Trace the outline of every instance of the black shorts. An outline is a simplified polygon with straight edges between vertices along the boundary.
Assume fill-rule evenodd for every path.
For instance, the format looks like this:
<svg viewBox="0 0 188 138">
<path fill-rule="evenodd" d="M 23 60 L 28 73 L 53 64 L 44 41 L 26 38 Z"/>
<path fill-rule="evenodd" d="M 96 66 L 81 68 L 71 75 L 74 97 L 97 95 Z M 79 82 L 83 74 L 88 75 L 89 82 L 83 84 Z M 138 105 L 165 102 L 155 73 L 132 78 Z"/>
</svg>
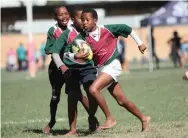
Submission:
<svg viewBox="0 0 188 138">
<path fill-rule="evenodd" d="M 95 80 L 97 76 L 96 77 L 97 73 L 97 69 L 94 67 L 90 65 L 86 65 L 81 68 L 77 70 L 79 70 L 80 77 L 80 80 L 81 84 L 82 84 L 93 81 Z"/>
<path fill-rule="evenodd" d="M 66 84 L 65 93 L 69 94 L 70 93 L 81 93 L 80 85 L 79 74 L 78 70 L 72 69 L 68 69 L 71 70 L 71 75 L 68 79 L 67 81 L 66 79 Z"/>
<path fill-rule="evenodd" d="M 60 71 L 52 60 L 51 63 L 50 63 L 48 71 L 50 83 L 52 87 L 52 89 L 59 90 L 61 90 L 62 87 L 65 83 L 64 75 L 63 74 L 61 70 Z M 77 92 L 75 93 L 81 93 L 80 84 L 79 77 L 79 73 L 76 73 L 79 71 L 75 72 L 77 71 L 72 71 L 72 74 L 73 72 L 71 79 L 70 77 L 68 82 L 66 82 L 65 88 L 65 93 L 68 94 L 69 92 L 73 93 Z"/>
<path fill-rule="evenodd" d="M 81 93 L 80 85 L 82 84 L 85 85 L 85 84 L 88 85 L 86 84 L 91 83 L 96 79 L 97 69 L 92 66 L 87 66 L 89 65 L 78 68 L 70 68 L 71 72 L 71 76 L 69 78 L 66 83 L 66 91 L 65 89 L 66 93 L 72 92 L 71 93 L 75 92 L 77 93 Z"/>
<path fill-rule="evenodd" d="M 64 77 L 61 71 L 62 70 L 59 70 L 53 61 L 51 61 L 48 69 L 48 73 L 51 86 L 52 86 L 52 89 L 61 89 L 65 82 Z"/>
</svg>

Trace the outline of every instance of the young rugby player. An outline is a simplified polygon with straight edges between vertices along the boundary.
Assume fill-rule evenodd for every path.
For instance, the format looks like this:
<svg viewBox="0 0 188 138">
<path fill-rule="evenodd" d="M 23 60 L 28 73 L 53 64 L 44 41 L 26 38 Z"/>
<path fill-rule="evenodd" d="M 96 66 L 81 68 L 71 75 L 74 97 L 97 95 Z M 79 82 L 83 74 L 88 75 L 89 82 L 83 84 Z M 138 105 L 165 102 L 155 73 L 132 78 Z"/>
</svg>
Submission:
<svg viewBox="0 0 188 138">
<path fill-rule="evenodd" d="M 130 101 L 127 98 L 123 93 L 122 89 L 120 85 L 117 81 L 117 77 L 121 74 L 121 65 L 117 59 L 118 54 L 116 46 L 117 42 L 117 37 L 121 35 L 121 36 L 128 37 L 129 34 L 137 43 L 142 54 L 146 48 L 143 43 L 136 34 L 129 26 L 125 25 L 112 25 L 98 26 L 96 25 L 98 17 L 96 11 L 92 9 L 87 9 L 82 12 L 82 18 L 83 28 L 86 33 L 80 33 L 77 38 L 78 39 L 86 40 L 86 41 L 91 47 L 93 51 L 94 57 L 95 62 L 99 68 L 99 75 L 90 88 L 91 93 L 97 100 L 106 117 L 105 125 L 100 128 L 106 129 L 110 128 L 116 124 L 115 120 L 112 116 L 104 99 L 100 92 L 104 87 L 109 86 L 108 89 L 109 91 L 116 100 L 120 106 L 122 106 L 133 114 L 141 120 L 142 126 L 142 131 L 147 131 L 147 126 L 150 120 L 150 117 L 146 116 L 140 112 L 136 106 Z M 62 40 L 54 44 L 54 48 L 53 53 L 58 53 L 62 48 L 62 43 L 65 43 L 66 37 L 62 35 L 61 39 Z M 74 58 L 78 59 L 79 58 L 84 58 L 88 56 L 87 53 L 83 53 L 83 55 L 79 53 L 80 54 L 72 54 L 66 57 L 71 57 L 74 61 Z M 63 70 L 62 66 L 61 68 L 62 72 Z"/>
<path fill-rule="evenodd" d="M 96 78 L 96 74 L 97 72 L 96 68 L 93 67 L 93 62 L 91 59 L 88 63 L 83 64 L 71 59 L 71 57 L 64 58 L 65 55 L 63 54 L 65 52 L 70 52 L 69 48 L 65 48 L 68 47 L 72 47 L 76 40 L 73 36 L 82 30 L 81 25 L 81 18 L 82 8 L 75 8 L 72 14 L 72 17 L 73 25 L 70 25 L 61 35 L 56 41 L 49 51 L 50 51 L 55 54 L 52 55 L 55 62 L 58 68 L 60 68 L 63 72 L 66 80 L 66 85 L 71 86 L 72 84 L 72 90 L 69 89 L 68 94 L 68 114 L 69 118 L 70 130 L 66 135 L 66 136 L 71 135 L 77 135 L 76 129 L 77 111 L 77 103 L 79 99 L 78 92 L 76 91 L 80 86 L 78 82 L 82 82 L 85 91 L 86 91 L 89 101 L 89 115 L 88 119 L 89 123 L 89 128 L 91 131 L 95 131 L 99 125 L 98 121 L 94 115 L 95 115 L 98 105 L 95 99 L 90 95 L 89 90 L 90 85 L 91 85 Z M 62 47 L 58 49 L 58 50 L 57 54 L 54 53 L 54 49 L 56 50 L 58 44 Z M 68 46 L 65 45 L 70 42 L 68 41 L 73 41 L 73 43 Z M 58 54 L 62 51 L 64 52 L 61 55 Z M 62 61 L 61 57 L 63 57 L 63 61 Z"/>
<path fill-rule="evenodd" d="M 108 86 L 108 89 L 112 96 L 114 97 L 118 104 L 126 109 L 134 115 L 141 121 L 142 127 L 142 131 L 147 131 L 147 126 L 150 120 L 150 117 L 145 115 L 141 113 L 137 107 L 131 101 L 127 99 L 120 85 L 117 81 L 117 77 L 121 74 L 121 65 L 118 59 L 117 60 L 118 55 L 117 46 L 116 47 L 117 41 L 117 37 L 120 36 L 127 37 L 130 35 L 136 42 L 141 53 L 143 54 L 146 48 L 143 43 L 137 35 L 132 28 L 124 24 L 119 24 L 99 26 L 97 24 L 98 16 L 96 11 L 92 9 L 86 9 L 82 12 L 82 16 L 81 18 L 85 35 L 83 35 L 84 39 L 91 47 L 93 52 L 94 60 L 96 64 L 99 68 L 98 77 L 90 87 L 91 94 L 95 97 L 99 105 L 103 111 L 106 117 L 106 123 L 100 128 L 106 129 L 111 127 L 116 124 L 115 120 L 112 116 L 105 101 L 103 96 L 101 94 L 102 89 Z M 82 58 L 80 55 L 80 57 L 76 56 L 76 58 Z M 83 54 L 84 58 L 86 56 Z"/>
<path fill-rule="evenodd" d="M 53 60 L 51 60 L 48 71 L 49 78 L 52 89 L 52 95 L 50 103 L 50 117 L 51 115 L 50 121 L 43 130 L 44 133 L 46 134 L 50 133 L 50 131 L 55 124 L 56 122 L 55 116 L 56 117 L 57 106 L 60 100 L 60 96 L 61 90 L 62 87 L 65 82 L 64 76 L 62 74 L 61 70 L 58 69 L 55 64 Z M 48 51 L 53 45 L 56 40 L 61 34 L 63 32 L 67 29 L 67 26 L 70 20 L 70 16 L 68 11 L 66 7 L 64 6 L 58 6 L 54 8 L 54 19 L 58 22 L 54 26 L 49 29 L 47 36 L 47 40 L 45 48 L 46 54 L 50 54 Z M 88 101 L 86 97 L 84 95 L 80 100 L 86 109 L 88 109 Z M 73 38 L 71 39 L 74 39 L 75 36 L 76 38 L 77 32 L 76 34 L 72 36 Z M 81 92 L 81 90 L 80 89 L 76 90 Z"/>
</svg>

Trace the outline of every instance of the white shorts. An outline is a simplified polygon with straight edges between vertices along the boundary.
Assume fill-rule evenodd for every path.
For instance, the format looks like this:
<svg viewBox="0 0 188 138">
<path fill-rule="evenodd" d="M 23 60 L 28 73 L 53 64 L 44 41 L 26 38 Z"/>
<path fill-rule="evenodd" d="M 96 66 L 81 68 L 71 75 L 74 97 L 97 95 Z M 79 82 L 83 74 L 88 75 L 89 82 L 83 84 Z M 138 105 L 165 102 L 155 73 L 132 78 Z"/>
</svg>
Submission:
<svg viewBox="0 0 188 138">
<path fill-rule="evenodd" d="M 117 80 L 120 75 L 122 70 L 120 61 L 118 59 L 114 59 L 110 64 L 103 66 L 99 68 L 98 69 L 98 75 L 102 72 L 103 72 L 109 75 L 117 82 Z"/>
</svg>

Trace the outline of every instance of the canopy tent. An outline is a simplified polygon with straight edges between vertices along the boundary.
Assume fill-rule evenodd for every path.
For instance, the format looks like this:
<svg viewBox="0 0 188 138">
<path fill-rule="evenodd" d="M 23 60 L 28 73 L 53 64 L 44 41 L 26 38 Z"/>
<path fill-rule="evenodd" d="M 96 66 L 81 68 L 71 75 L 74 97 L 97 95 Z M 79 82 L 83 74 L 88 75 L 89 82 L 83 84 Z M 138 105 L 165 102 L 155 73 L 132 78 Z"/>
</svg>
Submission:
<svg viewBox="0 0 188 138">
<path fill-rule="evenodd" d="M 171 25 L 184 24 L 188 24 L 188 5 L 186 1 L 170 1 L 162 7 L 160 8 L 150 16 L 142 20 L 141 21 L 141 27 L 145 27 L 148 26 L 149 28 L 149 37 L 150 35 L 149 42 L 149 59 L 148 57 L 149 65 L 149 71 L 152 72 L 153 70 L 152 53 L 152 47 L 151 30 L 152 26 L 162 26 Z"/>
<path fill-rule="evenodd" d="M 165 5 L 155 12 L 149 17 L 145 18 L 146 19 L 141 20 L 141 26 L 149 26 L 147 25 L 156 26 L 169 25 L 184 24 L 188 24 L 188 5 L 186 1 L 172 1 L 170 2 L 169 2 Z"/>
</svg>

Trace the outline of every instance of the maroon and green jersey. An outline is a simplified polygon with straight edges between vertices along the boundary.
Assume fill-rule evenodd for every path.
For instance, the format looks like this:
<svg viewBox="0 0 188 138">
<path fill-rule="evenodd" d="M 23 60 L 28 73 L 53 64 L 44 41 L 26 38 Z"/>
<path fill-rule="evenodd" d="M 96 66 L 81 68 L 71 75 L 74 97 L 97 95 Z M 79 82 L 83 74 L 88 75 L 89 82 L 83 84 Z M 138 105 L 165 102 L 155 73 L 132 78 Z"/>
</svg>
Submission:
<svg viewBox="0 0 188 138">
<path fill-rule="evenodd" d="M 76 42 L 78 40 L 85 40 L 85 37 L 81 36 L 83 35 L 77 34 L 77 36 L 74 35 L 74 30 L 76 29 L 72 28 L 72 30 L 70 29 L 65 30 L 61 35 L 55 42 L 53 46 L 53 48 L 52 46 L 48 52 L 51 53 L 56 53 L 60 54 L 60 57 L 65 57 L 63 58 L 61 58 L 64 64 L 69 67 L 82 67 L 86 65 L 92 65 L 93 67 L 94 63 L 93 60 L 84 60 L 81 62 L 78 61 L 70 57 L 69 54 L 73 53 L 73 46 L 77 45 Z M 64 55 L 64 53 L 66 53 L 65 56 Z"/>
<path fill-rule="evenodd" d="M 93 52 L 93 57 L 96 65 L 98 66 L 102 66 L 108 64 L 112 61 L 118 57 L 117 42 L 118 35 L 119 36 L 128 37 L 132 31 L 132 28 L 124 24 L 111 24 L 113 25 L 109 25 L 97 26 L 96 30 L 94 32 L 90 32 L 86 34 L 85 38 L 86 42 L 90 45 Z"/>
<path fill-rule="evenodd" d="M 53 49 L 53 46 L 55 42 L 61 35 L 61 34 L 65 32 L 67 35 L 66 41 L 65 45 L 62 46 L 65 46 L 72 42 L 74 39 L 78 34 L 78 33 L 74 28 L 72 25 L 67 26 L 67 29 L 63 31 L 60 27 L 57 26 L 59 25 L 56 25 L 52 27 L 48 30 L 47 36 L 47 40 L 46 44 L 45 49 L 46 54 L 51 54 L 51 49 Z"/>
<path fill-rule="evenodd" d="M 117 44 L 117 40 L 118 36 L 121 36 L 128 37 L 132 30 L 132 28 L 124 24 L 113 24 L 115 25 L 111 25 L 97 26 L 96 30 L 94 32 L 86 33 L 81 33 L 75 38 L 78 39 L 86 41 L 91 48 L 93 52 L 93 59 L 95 63 L 98 66 L 102 66 L 111 63 L 111 61 L 112 61 L 117 58 L 119 54 L 118 55 Z M 54 45 L 50 50 L 51 53 L 60 53 L 63 48 L 66 53 L 71 53 L 71 50 L 72 44 L 70 44 L 66 47 L 64 47 L 68 38 L 69 31 L 66 30 L 56 41 L 54 44 Z M 74 61 L 69 60 L 70 62 L 69 63 L 65 61 L 63 62 L 66 63 L 67 63 L 71 65 L 77 63 Z M 92 64 L 92 62 L 87 63 L 90 64 Z M 73 42 L 74 43 L 75 39 Z"/>
</svg>

